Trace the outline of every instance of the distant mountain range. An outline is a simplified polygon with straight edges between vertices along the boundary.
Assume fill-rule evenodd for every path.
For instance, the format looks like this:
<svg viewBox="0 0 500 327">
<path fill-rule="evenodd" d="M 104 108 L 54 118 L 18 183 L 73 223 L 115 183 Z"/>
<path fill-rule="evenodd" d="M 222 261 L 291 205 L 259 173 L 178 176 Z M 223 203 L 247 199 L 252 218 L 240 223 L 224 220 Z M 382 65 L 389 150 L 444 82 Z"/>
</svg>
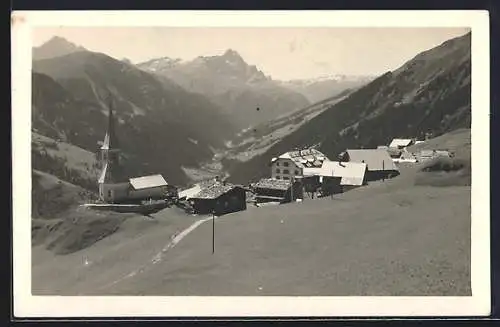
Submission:
<svg viewBox="0 0 500 327">
<path fill-rule="evenodd" d="M 339 153 L 347 148 L 372 147 L 388 143 L 393 137 L 414 137 L 423 138 L 427 131 L 436 136 L 460 128 L 470 128 L 471 116 L 471 37 L 469 33 L 463 36 L 448 40 L 439 46 L 419 54 L 395 71 L 386 73 L 351 93 L 344 100 L 329 104 L 327 108 L 292 132 L 287 134 L 261 153 L 244 162 L 232 159 L 225 162 L 233 182 L 248 182 L 269 174 L 267 163 L 275 156 L 297 147 L 315 146 L 331 158 L 336 158 Z"/>
<path fill-rule="evenodd" d="M 170 79 L 187 90 L 205 95 L 222 108 L 236 126 L 243 128 L 278 117 L 283 114 L 308 106 L 310 103 L 304 95 L 284 87 L 267 76 L 254 65 L 248 65 L 236 51 L 230 49 L 220 56 L 200 57 L 190 61 L 183 61 L 179 59 L 165 58 L 154 59 L 137 65 L 141 69 Z"/>
<path fill-rule="evenodd" d="M 323 100 L 336 96 L 349 89 L 355 89 L 371 81 L 376 77 L 368 76 L 331 75 L 325 75 L 317 78 L 307 79 L 300 79 L 285 81 L 281 81 L 280 85 L 302 94 L 312 103 L 316 103 Z"/>
</svg>

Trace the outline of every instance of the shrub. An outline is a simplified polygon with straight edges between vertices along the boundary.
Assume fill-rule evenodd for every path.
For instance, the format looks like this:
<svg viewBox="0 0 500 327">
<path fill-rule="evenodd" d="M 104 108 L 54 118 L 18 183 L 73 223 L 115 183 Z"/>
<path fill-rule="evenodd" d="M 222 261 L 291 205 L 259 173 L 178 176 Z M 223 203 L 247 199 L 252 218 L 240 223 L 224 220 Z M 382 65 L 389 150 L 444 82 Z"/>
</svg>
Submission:
<svg viewBox="0 0 500 327">
<path fill-rule="evenodd" d="M 417 174 L 415 178 L 415 185 L 423 185 L 440 187 L 455 186 L 471 186 L 471 167 L 470 160 L 466 160 L 457 158 L 448 158 L 444 157 L 442 158 L 437 158 L 425 164 Z"/>
<path fill-rule="evenodd" d="M 471 164 L 465 160 L 460 158 L 438 157 L 431 160 L 425 164 L 421 171 L 426 172 L 436 172 L 443 171 L 445 172 L 458 171 L 465 168 Z"/>
</svg>

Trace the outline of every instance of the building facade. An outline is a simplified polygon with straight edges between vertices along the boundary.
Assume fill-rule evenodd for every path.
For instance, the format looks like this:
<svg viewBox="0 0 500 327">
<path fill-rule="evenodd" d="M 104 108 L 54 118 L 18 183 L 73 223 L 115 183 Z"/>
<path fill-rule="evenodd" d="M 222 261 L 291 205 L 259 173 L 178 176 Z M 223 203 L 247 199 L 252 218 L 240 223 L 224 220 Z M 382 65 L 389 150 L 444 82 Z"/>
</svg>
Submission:
<svg viewBox="0 0 500 327">
<path fill-rule="evenodd" d="M 304 150 L 300 150 L 287 152 L 271 160 L 271 178 L 276 179 L 289 180 L 302 178 L 304 175 L 304 171 L 308 169 L 321 167 L 322 162 L 329 159 L 321 152 L 315 149 L 306 149 Z"/>
</svg>

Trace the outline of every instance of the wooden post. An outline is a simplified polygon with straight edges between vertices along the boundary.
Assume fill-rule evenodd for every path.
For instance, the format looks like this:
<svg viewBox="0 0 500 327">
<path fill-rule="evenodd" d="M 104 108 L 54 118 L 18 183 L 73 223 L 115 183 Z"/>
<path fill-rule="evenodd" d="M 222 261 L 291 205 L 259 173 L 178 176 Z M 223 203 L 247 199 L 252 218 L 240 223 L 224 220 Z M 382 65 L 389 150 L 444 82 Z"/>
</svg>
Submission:
<svg viewBox="0 0 500 327">
<path fill-rule="evenodd" d="M 212 213 L 212 245 L 212 254 L 214 254 L 215 250 L 215 210 L 213 210 Z"/>
<path fill-rule="evenodd" d="M 383 170 L 382 168 L 383 172 L 383 181 L 385 181 L 385 163 L 383 159 L 382 162 L 382 166 Z"/>
<path fill-rule="evenodd" d="M 294 177 L 291 177 L 291 202 L 293 202 L 293 193 L 294 181 Z"/>
</svg>

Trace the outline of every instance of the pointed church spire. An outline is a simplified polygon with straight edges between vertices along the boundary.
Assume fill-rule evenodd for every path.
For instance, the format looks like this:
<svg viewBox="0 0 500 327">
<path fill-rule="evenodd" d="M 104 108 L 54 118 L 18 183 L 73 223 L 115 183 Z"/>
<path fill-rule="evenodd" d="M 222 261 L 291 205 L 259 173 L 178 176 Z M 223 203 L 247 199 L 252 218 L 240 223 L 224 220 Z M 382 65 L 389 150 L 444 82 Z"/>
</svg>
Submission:
<svg viewBox="0 0 500 327">
<path fill-rule="evenodd" d="M 102 149 L 110 150 L 114 149 L 118 149 L 119 147 L 118 141 L 115 132 L 115 125 L 112 104 L 112 99 L 110 95 L 109 99 L 108 112 L 108 125 L 107 130 L 103 144 Z"/>
<path fill-rule="evenodd" d="M 103 168 L 99 182 L 100 184 L 107 183 L 116 183 L 124 181 L 126 178 L 122 170 L 119 159 L 120 155 L 118 140 L 115 133 L 115 124 L 113 112 L 111 96 L 109 97 L 108 116 L 108 126 L 103 143 L 101 147 L 101 157 Z"/>
</svg>

